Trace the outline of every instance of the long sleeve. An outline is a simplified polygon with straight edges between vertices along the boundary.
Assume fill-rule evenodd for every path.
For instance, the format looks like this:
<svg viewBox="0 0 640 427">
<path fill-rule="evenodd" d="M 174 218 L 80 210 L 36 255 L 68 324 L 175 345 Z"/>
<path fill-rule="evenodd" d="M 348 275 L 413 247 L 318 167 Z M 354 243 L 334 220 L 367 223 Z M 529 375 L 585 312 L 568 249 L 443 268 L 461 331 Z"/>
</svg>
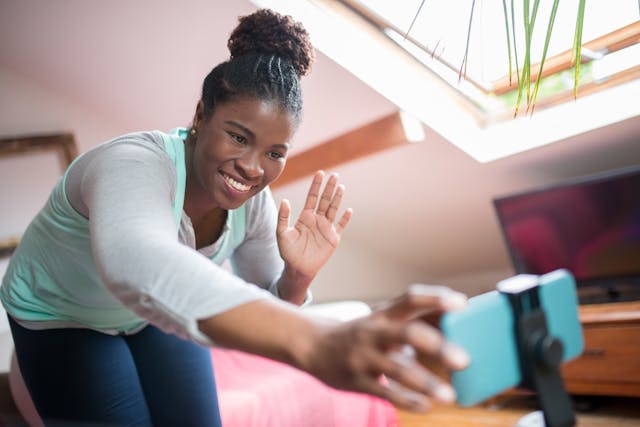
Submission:
<svg viewBox="0 0 640 427">
<path fill-rule="evenodd" d="M 255 196 L 250 203 L 247 203 L 247 224 L 245 241 L 237 248 L 231 260 L 233 270 L 245 280 L 268 290 L 275 296 L 279 296 L 277 285 L 284 268 L 284 262 L 280 255 L 276 235 L 277 217 L 278 213 L 271 191 L 267 188 Z M 309 288 L 304 304 L 312 302 L 312 294 Z"/>
<path fill-rule="evenodd" d="M 269 293 L 232 274 L 178 241 L 176 227 L 172 213 L 172 205 L 175 188 L 175 170 L 167 157 L 157 151 L 139 144 L 115 143 L 103 149 L 86 164 L 80 182 L 81 200 L 88 212 L 93 253 L 99 275 L 110 292 L 129 309 L 162 329 L 207 344 L 211 342 L 197 329 L 197 320 L 217 314 L 253 300 L 270 297 Z"/>
</svg>

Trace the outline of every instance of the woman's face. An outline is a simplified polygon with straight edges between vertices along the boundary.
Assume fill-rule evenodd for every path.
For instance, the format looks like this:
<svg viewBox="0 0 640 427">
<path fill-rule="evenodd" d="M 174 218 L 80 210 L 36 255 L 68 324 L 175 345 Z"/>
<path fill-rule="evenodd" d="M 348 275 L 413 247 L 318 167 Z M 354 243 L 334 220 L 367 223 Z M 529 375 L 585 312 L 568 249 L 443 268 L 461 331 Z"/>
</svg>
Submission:
<svg viewBox="0 0 640 427">
<path fill-rule="evenodd" d="M 210 118 L 206 121 L 197 120 L 202 115 L 200 105 L 193 124 L 196 132 L 192 156 L 190 176 L 199 188 L 195 193 L 205 198 L 204 202 L 223 209 L 236 209 L 272 182 L 282 173 L 295 127 L 291 114 L 282 110 L 277 103 L 249 98 L 241 98 L 218 105 Z"/>
</svg>

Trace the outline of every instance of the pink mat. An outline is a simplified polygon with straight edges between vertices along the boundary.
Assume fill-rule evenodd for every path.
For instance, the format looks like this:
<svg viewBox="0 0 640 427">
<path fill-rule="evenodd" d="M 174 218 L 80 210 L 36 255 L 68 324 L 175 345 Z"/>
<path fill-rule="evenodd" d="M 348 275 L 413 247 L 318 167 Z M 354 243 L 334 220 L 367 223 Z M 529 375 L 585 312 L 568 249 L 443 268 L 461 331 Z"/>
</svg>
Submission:
<svg viewBox="0 0 640 427">
<path fill-rule="evenodd" d="M 387 401 L 367 395 L 336 390 L 327 386 L 310 375 L 284 364 L 268 359 L 237 351 L 217 348 L 211 350 L 215 372 L 223 426 L 228 427 L 399 427 L 396 409 Z"/>
</svg>

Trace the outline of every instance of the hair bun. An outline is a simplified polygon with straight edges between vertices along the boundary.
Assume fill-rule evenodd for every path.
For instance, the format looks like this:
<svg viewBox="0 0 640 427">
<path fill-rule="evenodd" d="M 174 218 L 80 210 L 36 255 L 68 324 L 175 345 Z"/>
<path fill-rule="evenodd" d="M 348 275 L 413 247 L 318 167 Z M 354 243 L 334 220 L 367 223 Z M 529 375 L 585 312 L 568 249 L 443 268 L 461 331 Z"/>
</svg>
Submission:
<svg viewBox="0 0 640 427">
<path fill-rule="evenodd" d="M 232 59 L 247 53 L 263 53 L 274 54 L 289 60 L 299 76 L 305 76 L 309 71 L 314 58 L 313 48 L 306 30 L 301 23 L 294 21 L 291 16 L 285 16 L 268 9 L 261 9 L 249 15 L 239 17 L 239 23 L 230 36 L 227 44 Z"/>
</svg>

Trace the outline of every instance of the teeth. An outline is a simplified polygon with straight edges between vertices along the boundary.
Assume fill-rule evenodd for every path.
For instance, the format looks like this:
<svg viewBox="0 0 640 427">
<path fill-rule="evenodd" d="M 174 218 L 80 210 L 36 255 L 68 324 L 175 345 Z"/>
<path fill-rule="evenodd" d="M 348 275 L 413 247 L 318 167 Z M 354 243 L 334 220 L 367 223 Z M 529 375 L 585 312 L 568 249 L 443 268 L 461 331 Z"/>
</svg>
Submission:
<svg viewBox="0 0 640 427">
<path fill-rule="evenodd" d="M 250 190 L 251 186 L 243 184 L 226 175 L 222 175 L 227 183 L 233 188 L 239 191 L 245 192 Z"/>
</svg>

